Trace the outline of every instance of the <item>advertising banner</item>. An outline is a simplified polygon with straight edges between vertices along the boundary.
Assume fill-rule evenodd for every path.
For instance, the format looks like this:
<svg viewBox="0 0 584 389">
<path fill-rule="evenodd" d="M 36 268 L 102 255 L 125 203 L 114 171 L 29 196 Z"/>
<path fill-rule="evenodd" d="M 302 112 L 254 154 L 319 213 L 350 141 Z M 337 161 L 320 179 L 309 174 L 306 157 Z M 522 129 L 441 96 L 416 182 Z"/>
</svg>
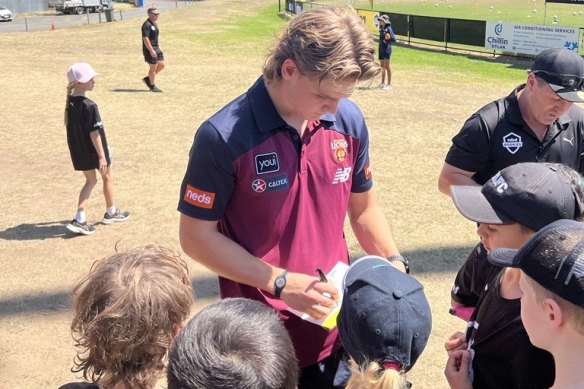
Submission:
<svg viewBox="0 0 584 389">
<path fill-rule="evenodd" d="M 549 3 L 556 3 L 573 4 L 580 4 L 584 5 L 584 0 L 547 0 L 544 2 Z"/>
<path fill-rule="evenodd" d="M 510 23 L 487 21 L 486 25 L 485 40 L 485 48 L 495 50 L 534 55 L 548 48 L 566 48 L 572 50 L 578 50 L 579 28 L 573 27 L 522 24 Z"/>
</svg>

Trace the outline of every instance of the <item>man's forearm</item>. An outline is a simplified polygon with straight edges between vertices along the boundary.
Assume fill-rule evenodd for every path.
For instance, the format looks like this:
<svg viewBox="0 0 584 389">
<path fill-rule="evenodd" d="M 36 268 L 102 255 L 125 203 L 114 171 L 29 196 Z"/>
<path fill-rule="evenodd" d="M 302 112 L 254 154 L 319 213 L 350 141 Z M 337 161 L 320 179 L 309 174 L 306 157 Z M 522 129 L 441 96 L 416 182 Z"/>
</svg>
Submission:
<svg viewBox="0 0 584 389">
<path fill-rule="evenodd" d="M 280 273 L 279 269 L 268 264 L 252 255 L 240 245 L 225 236 L 218 231 L 194 229 L 181 223 L 179 233 L 181 246 L 184 252 L 192 258 L 220 276 L 231 280 L 267 291 L 272 293 L 274 280 Z"/>
</svg>

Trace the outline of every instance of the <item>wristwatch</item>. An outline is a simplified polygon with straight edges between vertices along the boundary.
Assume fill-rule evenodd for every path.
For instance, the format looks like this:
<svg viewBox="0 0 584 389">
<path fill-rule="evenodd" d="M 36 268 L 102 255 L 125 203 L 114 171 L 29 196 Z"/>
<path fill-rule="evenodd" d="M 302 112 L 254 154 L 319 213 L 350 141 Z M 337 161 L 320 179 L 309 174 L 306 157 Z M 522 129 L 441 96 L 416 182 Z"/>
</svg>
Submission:
<svg viewBox="0 0 584 389">
<path fill-rule="evenodd" d="M 274 284 L 274 296 L 279 299 L 283 290 L 286 285 L 286 276 L 288 272 L 289 271 L 285 270 L 275 279 Z"/>
<path fill-rule="evenodd" d="M 387 259 L 390 262 L 398 261 L 403 263 L 403 264 L 405 268 L 405 273 L 408 274 L 410 273 L 409 261 L 401 255 L 394 255 L 387 257 Z"/>
</svg>

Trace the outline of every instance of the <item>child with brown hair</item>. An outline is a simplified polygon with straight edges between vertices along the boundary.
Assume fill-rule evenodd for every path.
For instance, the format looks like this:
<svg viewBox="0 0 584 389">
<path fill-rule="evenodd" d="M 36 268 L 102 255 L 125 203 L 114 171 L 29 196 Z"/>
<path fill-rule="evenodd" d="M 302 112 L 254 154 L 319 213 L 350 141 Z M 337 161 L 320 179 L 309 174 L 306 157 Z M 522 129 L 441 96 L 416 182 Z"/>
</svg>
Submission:
<svg viewBox="0 0 584 389">
<path fill-rule="evenodd" d="M 83 378 L 92 383 L 72 383 L 64 385 L 59 389 L 148 389 L 153 388 L 164 371 L 164 361 L 173 339 L 190 313 L 193 295 L 186 264 L 176 253 L 157 245 L 149 245 L 107 257 L 95 263 L 88 274 L 79 281 L 73 290 L 75 313 L 71 328 L 78 352 L 72 372 L 82 372 Z"/>
</svg>

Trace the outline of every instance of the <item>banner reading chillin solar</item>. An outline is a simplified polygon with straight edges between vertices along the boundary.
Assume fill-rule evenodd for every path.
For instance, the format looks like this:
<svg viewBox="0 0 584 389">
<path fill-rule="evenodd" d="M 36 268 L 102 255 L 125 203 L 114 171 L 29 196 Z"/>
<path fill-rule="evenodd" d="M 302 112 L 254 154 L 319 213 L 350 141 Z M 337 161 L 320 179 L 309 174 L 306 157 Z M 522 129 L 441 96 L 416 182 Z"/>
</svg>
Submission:
<svg viewBox="0 0 584 389">
<path fill-rule="evenodd" d="M 584 5 L 584 0 L 547 0 L 544 2 L 549 3 L 557 3 L 574 4 L 580 4 Z"/>
<path fill-rule="evenodd" d="M 510 23 L 487 21 L 485 35 L 485 48 L 495 50 L 535 55 L 544 50 L 550 48 L 566 48 L 572 50 L 578 50 L 579 28 L 575 27 L 518 24 Z"/>
</svg>

